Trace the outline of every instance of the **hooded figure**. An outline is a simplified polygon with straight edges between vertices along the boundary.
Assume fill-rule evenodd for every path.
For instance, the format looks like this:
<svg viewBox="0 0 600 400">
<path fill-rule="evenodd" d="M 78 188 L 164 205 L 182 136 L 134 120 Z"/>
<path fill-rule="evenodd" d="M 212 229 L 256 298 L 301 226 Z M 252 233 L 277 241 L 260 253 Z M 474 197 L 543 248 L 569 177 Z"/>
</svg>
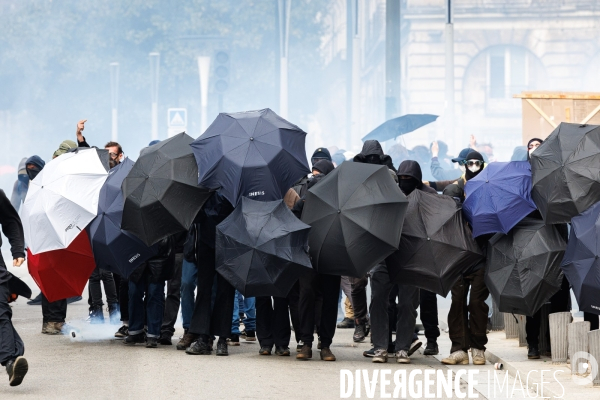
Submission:
<svg viewBox="0 0 600 400">
<path fill-rule="evenodd" d="M 58 149 L 53 153 L 53 159 L 74 149 L 78 148 L 78 144 L 71 140 L 65 140 L 60 144 Z"/>
<path fill-rule="evenodd" d="M 24 202 L 27 194 L 29 183 L 29 179 L 27 175 L 26 166 L 26 158 L 23 158 L 20 162 L 18 168 L 18 172 L 17 181 L 14 182 L 11 198 L 11 203 L 14 208 L 18 211 L 22 202 Z"/>
<path fill-rule="evenodd" d="M 386 165 L 390 169 L 396 172 L 396 170 L 393 164 L 392 159 L 389 155 L 385 155 L 382 148 L 380 143 L 376 140 L 367 140 L 363 145 L 362 151 L 354 157 L 353 161 L 356 162 L 366 163 L 380 165 Z"/>
<path fill-rule="evenodd" d="M 531 161 L 531 153 L 537 149 L 543 142 L 543 140 L 538 138 L 533 138 L 528 142 L 527 147 L 527 161 Z"/>
<path fill-rule="evenodd" d="M 405 160 L 400 165 L 397 172 L 399 179 L 399 186 L 403 193 L 407 196 L 416 189 L 431 193 L 437 193 L 435 190 L 428 186 L 423 184 L 422 179 L 422 171 L 418 162 L 413 160 Z"/>
<path fill-rule="evenodd" d="M 467 163 L 465 164 L 466 168 L 464 178 L 466 182 L 478 175 L 483 169 L 485 165 L 484 160 L 482 154 L 478 152 L 473 150 L 467 156 L 465 162 Z"/>
<path fill-rule="evenodd" d="M 329 173 L 335 169 L 335 168 L 332 162 L 324 159 L 321 160 L 317 161 L 313 167 L 313 177 L 309 180 L 305 186 L 306 188 L 303 192 L 303 196 L 298 200 L 296 202 L 291 211 L 300 219 L 303 210 L 305 198 L 306 191 L 311 188 L 315 185 Z"/>
<path fill-rule="evenodd" d="M 26 164 L 26 172 L 29 180 L 33 180 L 45 166 L 45 161 L 40 157 L 35 155 L 27 159 Z"/>
<path fill-rule="evenodd" d="M 312 171 L 313 169 L 313 175 L 317 176 L 321 174 L 326 175 L 335 169 L 335 167 L 332 162 L 324 159 L 317 161 L 313 166 Z M 319 172 L 317 173 L 319 174 L 315 174 L 315 171 Z"/>
<path fill-rule="evenodd" d="M 314 152 L 311 158 L 311 164 L 314 166 L 318 161 L 323 159 L 325 160 L 332 161 L 332 158 L 330 153 L 328 149 L 324 147 L 320 147 Z"/>
</svg>

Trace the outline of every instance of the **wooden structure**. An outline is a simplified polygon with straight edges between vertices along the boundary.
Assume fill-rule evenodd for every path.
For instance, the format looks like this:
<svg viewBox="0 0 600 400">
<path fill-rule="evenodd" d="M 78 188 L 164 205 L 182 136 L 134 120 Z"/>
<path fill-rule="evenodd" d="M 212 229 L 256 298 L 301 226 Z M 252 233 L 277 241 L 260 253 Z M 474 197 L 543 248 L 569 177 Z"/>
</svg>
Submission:
<svg viewBox="0 0 600 400">
<path fill-rule="evenodd" d="M 512 97 L 522 99 L 522 138 L 524 146 L 533 137 L 544 139 L 562 122 L 600 125 L 600 93 L 592 93 L 525 91 Z"/>
</svg>

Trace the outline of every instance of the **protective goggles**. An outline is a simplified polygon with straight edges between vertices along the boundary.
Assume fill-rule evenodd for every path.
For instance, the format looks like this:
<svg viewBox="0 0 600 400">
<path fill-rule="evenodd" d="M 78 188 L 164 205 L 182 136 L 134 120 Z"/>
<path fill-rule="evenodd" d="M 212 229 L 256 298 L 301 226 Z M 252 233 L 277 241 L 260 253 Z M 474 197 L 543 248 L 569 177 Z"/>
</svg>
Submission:
<svg viewBox="0 0 600 400">
<path fill-rule="evenodd" d="M 482 161 L 478 160 L 467 160 L 466 163 L 467 166 L 475 166 L 480 167 L 483 163 Z"/>
</svg>

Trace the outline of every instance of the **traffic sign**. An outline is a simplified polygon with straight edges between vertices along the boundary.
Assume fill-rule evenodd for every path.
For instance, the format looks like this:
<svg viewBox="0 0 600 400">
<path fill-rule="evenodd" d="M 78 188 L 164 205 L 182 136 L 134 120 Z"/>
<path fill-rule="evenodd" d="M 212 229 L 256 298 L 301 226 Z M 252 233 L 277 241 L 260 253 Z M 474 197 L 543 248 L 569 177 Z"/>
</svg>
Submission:
<svg viewBox="0 0 600 400">
<path fill-rule="evenodd" d="M 187 126 L 187 109 L 183 108 L 168 108 L 168 128 L 174 128 L 185 129 Z"/>
</svg>

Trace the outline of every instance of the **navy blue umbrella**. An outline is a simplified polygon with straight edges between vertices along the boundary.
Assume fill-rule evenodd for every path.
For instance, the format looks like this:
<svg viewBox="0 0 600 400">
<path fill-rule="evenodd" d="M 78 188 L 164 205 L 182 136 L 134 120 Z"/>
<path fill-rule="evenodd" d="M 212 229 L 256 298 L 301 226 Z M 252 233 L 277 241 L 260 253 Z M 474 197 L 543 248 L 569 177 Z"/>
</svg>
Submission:
<svg viewBox="0 0 600 400">
<path fill-rule="evenodd" d="M 234 207 L 242 196 L 263 201 L 272 201 L 282 199 L 287 191 L 301 178 L 310 172 L 305 151 L 305 141 L 306 133 L 296 126 L 283 119 L 269 109 L 236 113 L 221 113 L 205 132 L 191 144 L 198 166 L 199 175 L 198 180 L 200 186 L 212 189 L 218 189 Z"/>
<path fill-rule="evenodd" d="M 580 311 L 600 314 L 600 201 L 571 220 L 571 231 L 567 248 L 561 267 L 571 285 L 578 303 Z"/>
<path fill-rule="evenodd" d="M 399 136 L 413 131 L 432 122 L 436 121 L 439 116 L 428 114 L 408 114 L 403 116 L 391 119 L 385 122 L 376 128 L 364 137 L 362 138 L 363 142 L 369 140 L 388 141 L 386 140 L 394 139 Z"/>
<path fill-rule="evenodd" d="M 97 217 L 87 227 L 95 260 L 97 266 L 118 274 L 126 279 L 136 267 L 157 253 L 155 246 L 148 247 L 140 239 L 129 233 L 121 230 L 121 224 L 123 213 L 124 200 L 121 188 L 122 183 L 133 167 L 134 162 L 128 158 L 111 170 L 100 192 Z"/>
<path fill-rule="evenodd" d="M 537 209 L 531 196 L 532 179 L 529 162 L 497 162 L 491 163 L 475 177 L 469 180 L 465 187 L 466 199 L 463 206 L 463 212 L 467 221 L 472 225 L 474 237 L 490 233 L 502 233 L 506 234 L 518 223 L 529 214 Z"/>
</svg>

